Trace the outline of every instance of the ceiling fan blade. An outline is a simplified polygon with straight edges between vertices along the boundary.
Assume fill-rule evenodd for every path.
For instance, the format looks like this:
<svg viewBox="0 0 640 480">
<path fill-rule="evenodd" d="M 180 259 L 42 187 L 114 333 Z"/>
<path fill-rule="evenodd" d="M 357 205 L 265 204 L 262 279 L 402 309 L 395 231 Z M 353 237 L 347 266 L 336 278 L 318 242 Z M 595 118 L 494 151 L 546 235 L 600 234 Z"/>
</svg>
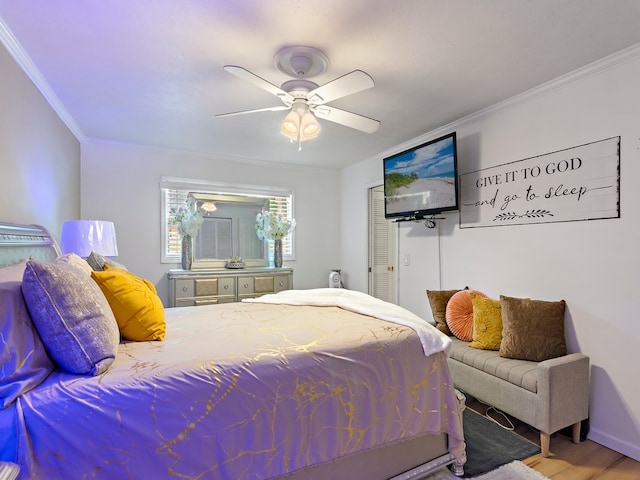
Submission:
<svg viewBox="0 0 640 480">
<path fill-rule="evenodd" d="M 291 108 L 282 104 L 282 106 L 268 107 L 259 109 L 255 109 L 228 113 L 218 114 L 214 115 L 217 117 L 223 117 L 239 115 L 267 111 L 277 111 L 288 110 Z"/>
<path fill-rule="evenodd" d="M 336 123 L 368 133 L 373 133 L 380 127 L 380 121 L 333 107 L 324 105 L 312 108 L 313 113 L 319 118 L 325 119 Z"/>
<path fill-rule="evenodd" d="M 238 77 L 246 80 L 274 95 L 281 99 L 285 103 L 292 103 L 294 99 L 291 95 L 277 86 L 251 72 L 242 67 L 231 65 L 223 66 L 224 70 Z"/>
<path fill-rule="evenodd" d="M 374 83 L 373 79 L 366 73 L 360 70 L 355 70 L 347 74 L 317 88 L 309 92 L 307 98 L 312 104 L 321 105 L 336 99 L 373 87 Z"/>
</svg>

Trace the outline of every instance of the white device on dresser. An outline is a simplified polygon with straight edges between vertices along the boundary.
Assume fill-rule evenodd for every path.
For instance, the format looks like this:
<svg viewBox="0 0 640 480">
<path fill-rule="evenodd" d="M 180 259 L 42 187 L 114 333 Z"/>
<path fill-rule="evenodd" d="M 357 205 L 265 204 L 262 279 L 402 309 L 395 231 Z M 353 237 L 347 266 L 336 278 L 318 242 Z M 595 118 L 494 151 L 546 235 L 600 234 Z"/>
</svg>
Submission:
<svg viewBox="0 0 640 480">
<path fill-rule="evenodd" d="M 333 269 L 329 275 L 329 287 L 332 288 L 341 288 L 342 286 L 341 275 L 341 270 Z"/>
</svg>

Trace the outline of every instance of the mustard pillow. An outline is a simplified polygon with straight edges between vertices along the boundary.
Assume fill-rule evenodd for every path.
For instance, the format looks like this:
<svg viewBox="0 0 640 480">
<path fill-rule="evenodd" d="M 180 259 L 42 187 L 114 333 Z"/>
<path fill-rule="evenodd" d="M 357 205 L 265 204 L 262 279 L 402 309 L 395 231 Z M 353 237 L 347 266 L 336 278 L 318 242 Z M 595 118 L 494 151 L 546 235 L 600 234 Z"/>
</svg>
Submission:
<svg viewBox="0 0 640 480">
<path fill-rule="evenodd" d="M 91 275 L 104 294 L 112 310 L 119 328 L 121 336 L 125 339 L 133 341 L 164 340 L 166 325 L 164 308 L 155 288 L 150 282 L 118 267 L 105 266 L 105 271 L 93 271 Z"/>
<path fill-rule="evenodd" d="M 470 296 L 473 307 L 473 339 L 469 346 L 477 349 L 494 350 L 499 350 L 501 345 L 502 335 L 502 321 L 500 301 L 494 299 L 482 297 L 470 292 Z"/>
</svg>

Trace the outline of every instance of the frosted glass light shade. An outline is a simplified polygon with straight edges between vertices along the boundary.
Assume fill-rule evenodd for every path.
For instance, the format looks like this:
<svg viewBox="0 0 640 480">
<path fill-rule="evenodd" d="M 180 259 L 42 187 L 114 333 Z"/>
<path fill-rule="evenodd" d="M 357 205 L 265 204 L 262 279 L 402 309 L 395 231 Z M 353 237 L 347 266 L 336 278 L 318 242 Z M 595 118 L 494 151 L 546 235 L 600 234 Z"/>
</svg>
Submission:
<svg viewBox="0 0 640 480">
<path fill-rule="evenodd" d="M 300 122 L 300 118 L 299 114 L 295 110 L 291 110 L 285 117 L 281 125 L 281 133 L 290 138 L 296 140 L 298 134 Z"/>
<path fill-rule="evenodd" d="M 105 221 L 77 220 L 64 222 L 62 226 L 61 237 L 61 247 L 62 253 L 74 253 L 84 258 L 88 257 L 92 251 L 104 256 L 118 256 L 114 223 Z"/>
<path fill-rule="evenodd" d="M 317 137 L 320 131 L 320 126 L 312 112 L 309 109 L 308 105 L 299 102 L 295 102 L 290 112 L 286 115 L 281 124 L 281 133 L 292 140 L 305 141 Z"/>
<path fill-rule="evenodd" d="M 302 118 L 300 125 L 300 130 L 301 140 L 303 141 L 315 138 L 319 134 L 320 130 L 320 126 L 315 117 L 310 111 L 307 111 Z"/>
</svg>

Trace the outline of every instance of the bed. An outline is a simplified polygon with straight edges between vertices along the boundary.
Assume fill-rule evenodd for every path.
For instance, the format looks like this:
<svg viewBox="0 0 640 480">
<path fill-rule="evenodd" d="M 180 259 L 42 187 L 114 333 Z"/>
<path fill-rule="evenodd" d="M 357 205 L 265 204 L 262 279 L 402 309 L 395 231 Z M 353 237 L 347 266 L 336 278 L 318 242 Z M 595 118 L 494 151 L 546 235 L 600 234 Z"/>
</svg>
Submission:
<svg viewBox="0 0 640 480">
<path fill-rule="evenodd" d="M 27 293 L 25 268 L 57 262 L 61 255 L 54 239 L 40 226 L 0 224 L 0 277 L 1 325 L 4 345 L 0 399 L 0 461 L 19 464 L 19 479 L 137 479 L 160 478 L 197 479 L 416 479 L 446 466 L 462 476 L 465 457 L 460 401 L 453 386 L 445 357 L 450 339 L 403 309 L 360 293 L 334 289 L 283 292 L 242 303 L 162 309 L 166 332 L 162 340 L 134 341 L 119 339 L 112 359 L 89 374 L 71 373 L 56 362 L 49 335 L 42 335 L 39 322 L 24 320 L 33 300 Z"/>
</svg>

